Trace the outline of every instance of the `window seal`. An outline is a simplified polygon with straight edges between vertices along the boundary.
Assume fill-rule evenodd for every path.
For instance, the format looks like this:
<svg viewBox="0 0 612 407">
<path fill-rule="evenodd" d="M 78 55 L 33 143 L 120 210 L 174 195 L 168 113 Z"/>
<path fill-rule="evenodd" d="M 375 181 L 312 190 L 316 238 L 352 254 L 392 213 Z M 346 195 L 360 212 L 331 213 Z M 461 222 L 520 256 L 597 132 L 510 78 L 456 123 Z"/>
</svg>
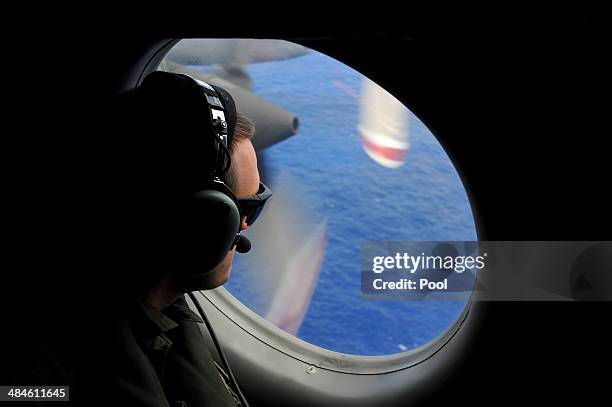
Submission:
<svg viewBox="0 0 612 407">
<path fill-rule="evenodd" d="M 405 352 L 390 355 L 376 356 L 350 355 L 329 350 L 310 343 L 284 331 L 257 314 L 241 302 L 222 286 L 216 289 L 199 292 L 219 313 L 254 338 L 272 348 L 292 358 L 319 368 L 342 373 L 366 375 L 388 373 L 406 369 L 416 365 L 430 358 L 446 345 L 459 330 L 468 317 L 472 302 L 468 301 L 465 307 L 459 316 L 444 333 L 416 348 Z"/>
</svg>

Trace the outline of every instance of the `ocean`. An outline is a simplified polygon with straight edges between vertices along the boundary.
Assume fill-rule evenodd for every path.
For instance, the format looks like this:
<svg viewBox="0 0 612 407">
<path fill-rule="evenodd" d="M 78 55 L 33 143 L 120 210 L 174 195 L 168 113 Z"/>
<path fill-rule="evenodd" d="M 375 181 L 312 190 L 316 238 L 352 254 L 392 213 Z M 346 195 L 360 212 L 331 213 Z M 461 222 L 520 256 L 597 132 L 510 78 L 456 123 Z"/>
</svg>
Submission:
<svg viewBox="0 0 612 407">
<path fill-rule="evenodd" d="M 340 62 L 314 51 L 308 55 L 295 59 L 247 65 L 247 70 L 252 80 L 255 93 L 297 115 L 300 121 L 300 129 L 297 135 L 267 149 L 264 154 L 266 181 L 270 186 L 289 181 L 299 193 L 294 197 L 313 225 L 324 221 L 327 226 L 327 243 L 319 279 L 303 322 L 297 334 L 300 339 L 329 350 L 354 355 L 389 355 L 412 349 L 426 343 L 442 333 L 454 322 L 466 305 L 466 301 L 366 301 L 361 294 L 360 265 L 361 245 L 366 240 L 476 240 L 476 228 L 467 195 L 456 170 L 436 138 L 418 118 L 410 113 L 409 128 L 410 147 L 405 164 L 397 169 L 389 169 L 374 162 L 364 151 L 357 131 L 359 104 L 354 95 L 360 95 L 363 76 Z M 260 315 L 265 311 L 243 277 L 248 261 L 239 255 L 235 259 L 232 278 L 225 286 L 233 295 Z"/>
</svg>

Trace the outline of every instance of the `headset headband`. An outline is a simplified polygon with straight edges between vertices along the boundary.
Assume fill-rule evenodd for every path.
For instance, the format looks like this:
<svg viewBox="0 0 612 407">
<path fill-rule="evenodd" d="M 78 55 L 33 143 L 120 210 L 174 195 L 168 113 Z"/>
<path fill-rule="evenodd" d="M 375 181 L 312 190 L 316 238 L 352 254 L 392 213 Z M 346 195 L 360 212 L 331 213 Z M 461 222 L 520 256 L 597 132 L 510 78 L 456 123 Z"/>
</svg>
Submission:
<svg viewBox="0 0 612 407">
<path fill-rule="evenodd" d="M 215 169 L 215 174 L 219 175 L 227 170 L 228 165 L 226 159 L 229 155 L 228 150 L 229 146 L 228 127 L 226 116 L 226 111 L 225 107 L 221 101 L 219 94 L 215 88 L 206 82 L 190 77 L 193 80 L 199 85 L 204 94 L 203 99 L 208 110 L 208 116 L 213 129 L 214 135 L 222 147 L 217 149 L 217 157 Z"/>
</svg>

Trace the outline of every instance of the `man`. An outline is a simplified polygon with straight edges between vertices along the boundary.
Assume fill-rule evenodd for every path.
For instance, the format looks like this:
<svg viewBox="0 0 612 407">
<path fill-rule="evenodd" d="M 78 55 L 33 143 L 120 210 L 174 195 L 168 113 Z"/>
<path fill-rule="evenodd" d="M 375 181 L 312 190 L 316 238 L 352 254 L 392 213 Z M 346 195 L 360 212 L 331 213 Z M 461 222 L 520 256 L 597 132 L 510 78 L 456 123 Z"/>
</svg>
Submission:
<svg viewBox="0 0 612 407">
<path fill-rule="evenodd" d="M 115 119 L 109 124 L 108 139 L 101 148 L 110 158 L 94 186 L 100 201 L 92 203 L 92 229 L 100 235 L 95 241 L 97 256 L 89 256 L 81 272 L 85 277 L 76 290 L 52 291 L 40 303 L 44 318 L 24 320 L 24 329 L 2 338 L 3 371 L 11 375 L 1 384 L 70 386 L 70 400 L 82 405 L 189 406 L 234 406 L 239 404 L 238 391 L 227 378 L 229 373 L 217 365 L 205 340 L 206 332 L 202 318 L 188 307 L 185 298 L 185 269 L 204 274 L 196 290 L 213 289 L 225 283 L 230 276 L 236 247 L 232 246 L 213 269 L 202 269 L 198 259 L 207 256 L 209 248 L 193 243 L 200 233 L 215 235 L 205 224 L 192 229 L 198 214 L 185 210 L 209 174 L 222 176 L 237 198 L 241 213 L 240 232 L 250 227 L 262 209 L 265 198 L 258 194 L 261 188 L 255 151 L 250 139 L 254 136 L 253 123 L 236 111 L 232 97 L 221 88 L 215 88 L 226 112 L 228 148 L 231 165 L 227 172 L 212 170 L 216 157 L 211 148 L 217 141 L 205 102 L 202 85 L 185 75 L 156 72 L 146 77 L 141 88 L 119 97 Z M 63 300 L 50 311 L 47 298 Z"/>
<path fill-rule="evenodd" d="M 228 374 L 214 361 L 210 350 L 206 345 L 202 336 L 202 319 L 189 308 L 184 296 L 185 289 L 181 285 L 182 274 L 170 267 L 161 271 L 153 281 L 143 285 L 136 301 L 126 303 L 126 325 L 118 331 L 127 334 L 132 333 L 136 341 L 155 371 L 157 378 L 143 372 L 142 361 L 134 360 L 132 366 L 120 363 L 117 376 L 125 401 L 164 405 L 161 394 L 170 403 L 183 402 L 190 406 L 231 406 L 239 404 L 238 390 L 232 387 Z M 226 173 L 220 174 L 235 195 L 241 208 L 240 231 L 245 231 L 258 215 L 265 200 L 256 207 L 250 207 L 242 199 L 261 193 L 256 154 L 251 141 L 255 131 L 253 125 L 247 117 L 235 111 L 234 103 L 229 94 L 222 89 L 214 87 L 224 103 L 229 124 L 229 148 L 231 164 Z M 198 288 L 203 290 L 217 288 L 229 280 L 236 250 L 234 245 L 221 262 L 208 272 Z M 186 85 L 184 75 L 157 72 L 153 75 L 158 82 L 172 81 Z M 128 334 L 121 342 L 122 347 L 134 345 Z M 155 390 L 145 395 L 141 392 L 142 387 Z M 135 381 L 132 373 L 137 369 L 141 374 Z M 156 82 L 148 77 L 143 86 Z M 143 376 L 151 380 L 143 382 Z"/>
</svg>

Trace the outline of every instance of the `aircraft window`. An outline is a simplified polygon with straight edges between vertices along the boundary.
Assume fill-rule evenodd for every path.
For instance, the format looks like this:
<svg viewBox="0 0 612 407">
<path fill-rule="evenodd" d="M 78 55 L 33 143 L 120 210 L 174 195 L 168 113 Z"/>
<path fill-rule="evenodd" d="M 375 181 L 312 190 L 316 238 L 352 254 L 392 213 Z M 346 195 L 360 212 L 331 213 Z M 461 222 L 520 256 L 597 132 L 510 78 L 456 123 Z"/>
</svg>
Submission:
<svg viewBox="0 0 612 407">
<path fill-rule="evenodd" d="M 257 132 L 253 141 L 257 150 L 261 177 L 274 193 L 256 224 L 245 233 L 254 245 L 249 254 L 236 254 L 232 275 L 225 288 L 241 302 L 265 319 L 303 340 L 329 350 L 352 355 L 390 355 L 413 349 L 430 341 L 445 332 L 464 310 L 468 300 L 438 301 L 374 301 L 364 299 L 361 291 L 360 262 L 363 240 L 477 240 L 475 224 L 465 189 L 451 161 L 428 128 L 394 97 L 358 72 L 328 56 L 286 41 L 207 39 L 179 41 L 157 69 L 186 73 L 225 88 L 234 95 L 238 109 L 255 120 Z"/>
</svg>

